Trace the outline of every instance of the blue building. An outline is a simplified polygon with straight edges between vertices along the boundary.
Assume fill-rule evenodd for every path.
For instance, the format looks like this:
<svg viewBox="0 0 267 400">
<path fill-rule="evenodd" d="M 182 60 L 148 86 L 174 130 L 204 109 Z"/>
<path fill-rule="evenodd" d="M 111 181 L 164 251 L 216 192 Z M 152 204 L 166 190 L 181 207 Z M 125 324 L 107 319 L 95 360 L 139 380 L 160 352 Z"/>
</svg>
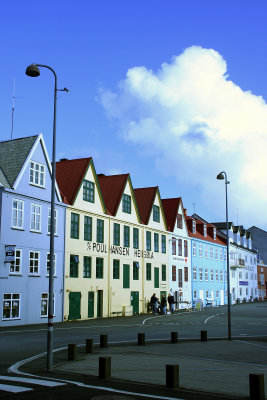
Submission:
<svg viewBox="0 0 267 400">
<path fill-rule="evenodd" d="M 226 243 L 223 238 L 218 236 L 216 228 L 214 225 L 210 224 L 203 220 L 194 218 L 187 216 L 187 221 L 188 231 L 191 238 L 191 263 L 192 305 L 196 302 L 197 299 L 201 299 L 204 306 L 209 305 L 223 305 L 227 303 L 227 279 L 226 256 Z"/>
<path fill-rule="evenodd" d="M 51 198 L 51 166 L 42 135 L 40 135 L 0 142 L 0 295 L 0 326 L 11 326 L 46 322 L 48 314 L 48 289 L 49 261 L 51 210 L 50 204 Z M 63 321 L 64 264 L 65 210 L 58 188 L 56 186 L 55 239 L 55 268 L 54 291 L 54 321 Z"/>
</svg>

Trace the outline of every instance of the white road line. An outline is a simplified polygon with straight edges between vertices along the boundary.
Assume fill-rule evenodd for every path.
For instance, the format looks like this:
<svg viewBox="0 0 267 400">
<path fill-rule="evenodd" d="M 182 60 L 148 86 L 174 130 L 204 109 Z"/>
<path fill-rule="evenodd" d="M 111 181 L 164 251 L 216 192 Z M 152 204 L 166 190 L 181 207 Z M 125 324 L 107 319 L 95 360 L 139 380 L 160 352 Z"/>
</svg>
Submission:
<svg viewBox="0 0 267 400">
<path fill-rule="evenodd" d="M 17 382 L 21 382 L 43 386 L 55 387 L 57 386 L 64 385 L 64 383 L 60 383 L 52 381 L 46 380 L 34 379 L 14 376 L 6 376 L 0 375 L 0 380 L 13 381 Z"/>
<path fill-rule="evenodd" d="M 215 315 L 208 317 L 204 322 L 204 324 L 206 324 L 208 320 L 216 316 L 217 315 Z"/>
<path fill-rule="evenodd" d="M 1 390 L 10 392 L 15 393 L 24 392 L 32 390 L 31 388 L 23 387 L 19 386 L 15 386 L 3 384 L 0 384 L 0 392 Z"/>
<path fill-rule="evenodd" d="M 262 348 L 267 349 L 267 346 L 264 346 L 253 343 L 247 342 L 248 341 L 234 340 L 237 342 L 249 345 L 258 347 Z"/>
<path fill-rule="evenodd" d="M 182 314 L 170 314 L 162 315 L 154 316 L 144 319 L 142 323 L 143 325 L 147 322 L 146 321 L 156 318 L 171 317 L 175 317 L 185 315 L 185 313 L 180 313 Z M 194 311 L 187 311 L 186 314 L 187 315 L 193 312 Z"/>
</svg>

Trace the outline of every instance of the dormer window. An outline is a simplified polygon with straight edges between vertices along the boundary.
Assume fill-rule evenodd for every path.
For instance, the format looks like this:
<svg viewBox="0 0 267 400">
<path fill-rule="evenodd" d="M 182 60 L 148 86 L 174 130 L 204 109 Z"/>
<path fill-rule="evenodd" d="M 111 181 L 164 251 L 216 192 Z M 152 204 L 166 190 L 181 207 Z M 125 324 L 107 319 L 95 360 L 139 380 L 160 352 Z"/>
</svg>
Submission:
<svg viewBox="0 0 267 400">
<path fill-rule="evenodd" d="M 128 194 L 123 194 L 122 205 L 122 211 L 126 213 L 131 214 L 131 196 L 127 195 Z"/>
<path fill-rule="evenodd" d="M 94 202 L 95 184 L 93 182 L 86 180 L 84 180 L 83 183 L 83 200 L 93 203 L 95 203 Z"/>
<path fill-rule="evenodd" d="M 216 228 L 213 228 L 213 239 L 216 240 Z"/>
<path fill-rule="evenodd" d="M 183 223 L 182 219 L 182 215 L 180 214 L 178 214 L 177 217 L 177 228 L 182 229 L 183 227 L 182 221 Z"/>
<path fill-rule="evenodd" d="M 41 187 L 45 187 L 45 166 L 39 163 L 32 161 L 30 163 L 30 175 L 29 180 L 30 184 Z"/>
<path fill-rule="evenodd" d="M 196 221 L 194 220 L 192 220 L 192 229 L 194 235 L 196 232 Z"/>
<path fill-rule="evenodd" d="M 204 237 L 208 236 L 207 235 L 207 227 L 205 223 L 204 225 Z"/>
<path fill-rule="evenodd" d="M 158 222 L 160 222 L 160 211 L 159 206 L 155 205 L 153 205 L 153 221 Z"/>
</svg>

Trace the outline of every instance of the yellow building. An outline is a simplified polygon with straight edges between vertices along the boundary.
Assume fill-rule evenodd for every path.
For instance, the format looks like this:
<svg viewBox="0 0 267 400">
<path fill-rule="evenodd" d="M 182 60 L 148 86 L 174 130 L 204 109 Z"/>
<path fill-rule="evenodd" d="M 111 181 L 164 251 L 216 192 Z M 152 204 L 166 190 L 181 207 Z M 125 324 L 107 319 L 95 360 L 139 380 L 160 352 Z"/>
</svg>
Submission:
<svg viewBox="0 0 267 400">
<path fill-rule="evenodd" d="M 159 297 L 161 292 L 167 292 L 168 278 L 168 244 L 166 226 L 158 188 L 140 189 L 133 190 L 129 174 L 111 176 L 97 175 L 91 158 L 72 160 L 62 160 L 57 163 L 57 181 L 64 201 L 68 206 L 66 213 L 65 272 L 64 316 L 66 320 L 106 317 L 119 314 L 147 312 L 147 304 L 154 291 Z M 143 200 L 145 190 L 150 200 L 146 204 Z"/>
</svg>

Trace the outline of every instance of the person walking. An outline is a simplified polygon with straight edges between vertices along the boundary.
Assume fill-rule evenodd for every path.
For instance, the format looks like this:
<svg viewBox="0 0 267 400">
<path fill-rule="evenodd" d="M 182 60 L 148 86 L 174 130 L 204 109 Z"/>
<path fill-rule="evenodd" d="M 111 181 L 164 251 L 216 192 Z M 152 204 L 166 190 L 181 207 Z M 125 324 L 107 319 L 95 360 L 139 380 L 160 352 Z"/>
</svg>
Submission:
<svg viewBox="0 0 267 400">
<path fill-rule="evenodd" d="M 156 307 L 158 300 L 155 293 L 154 293 L 151 298 L 150 303 L 151 303 L 152 313 L 155 314 L 157 310 L 157 307 Z"/>
<path fill-rule="evenodd" d="M 169 292 L 168 299 L 169 309 L 172 314 L 174 311 L 174 296 L 170 293 Z"/>
<path fill-rule="evenodd" d="M 166 309 L 167 303 L 165 295 L 162 295 L 161 304 L 161 310 L 162 314 L 166 315 Z"/>
</svg>

